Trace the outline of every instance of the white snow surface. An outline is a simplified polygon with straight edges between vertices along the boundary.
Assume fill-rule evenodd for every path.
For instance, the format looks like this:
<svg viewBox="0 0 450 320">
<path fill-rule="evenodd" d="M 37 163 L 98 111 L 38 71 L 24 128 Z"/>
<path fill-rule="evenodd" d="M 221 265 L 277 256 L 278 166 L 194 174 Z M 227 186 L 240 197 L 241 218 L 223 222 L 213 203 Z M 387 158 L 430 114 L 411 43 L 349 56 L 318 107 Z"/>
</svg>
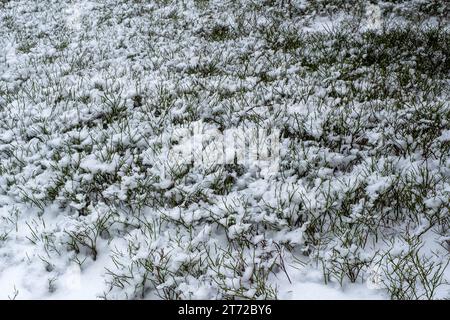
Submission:
<svg viewBox="0 0 450 320">
<path fill-rule="evenodd" d="M 311 9 L 308 1 L 291 1 L 293 13 L 287 14 L 280 1 L 270 10 L 255 9 L 251 1 L 243 0 L 238 4 L 210 0 L 204 10 L 200 1 L 136 1 L 114 0 L 94 1 L 10 0 L 0 4 L 0 299 L 213 299 L 231 297 L 243 298 L 314 299 L 390 299 L 387 288 L 370 280 L 375 269 L 369 260 L 379 252 L 390 252 L 397 257 L 414 246 L 400 239 L 403 234 L 424 242 L 419 251 L 437 263 L 448 260 L 450 239 L 448 224 L 450 191 L 449 120 L 440 120 L 440 129 L 429 146 L 419 138 L 432 134 L 424 129 L 416 137 L 416 128 L 425 128 L 428 120 L 399 128 L 389 121 L 416 116 L 413 109 L 382 111 L 364 115 L 364 108 L 393 100 L 352 101 L 352 110 L 344 109 L 342 100 L 351 88 L 337 67 L 310 67 L 323 54 L 333 47 L 334 39 L 323 40 L 321 48 L 306 48 L 308 44 L 288 44 L 289 36 L 317 37 L 346 26 L 356 18 L 346 10 L 327 14 Z M 243 125 L 249 128 L 274 126 L 283 132 L 276 174 L 266 175 L 259 163 L 222 167 L 190 166 L 192 154 L 187 149 L 211 137 Z M 364 264 L 354 280 L 325 273 L 345 260 Z M 382 32 L 378 6 L 360 19 L 358 32 Z M 356 225 L 368 226 L 375 220 L 380 230 L 370 234 L 362 246 Z M 193 137 L 184 136 L 190 124 L 204 123 L 208 133 Z M 449 112 L 449 97 L 444 91 L 434 99 L 442 112 Z M 443 284 L 433 298 L 450 298 L 450 288 Z M 371 79 L 362 77 L 351 84 L 369 90 Z M 369 67 L 359 66 L 348 78 L 372 73 Z M 396 202 L 390 195 L 401 188 L 397 196 L 413 194 L 417 202 L 406 196 Z M 331 125 L 343 119 L 349 119 L 342 132 Z M 340 228 L 333 226 L 326 217 L 339 215 Z M 276 11 L 287 15 L 274 25 Z M 364 130 L 358 132 L 355 118 L 363 121 Z M 443 271 L 443 279 L 450 282 L 450 268 Z M 422 148 L 435 151 L 426 160 Z M 349 57 L 359 54 L 355 48 L 346 50 Z M 412 201 L 418 210 L 406 206 L 404 201 Z M 244 36 L 232 36 L 242 27 Z M 323 243 L 311 241 L 321 235 Z M 400 213 L 409 218 L 395 220 Z M 415 183 L 428 187 L 424 192 Z"/>
</svg>

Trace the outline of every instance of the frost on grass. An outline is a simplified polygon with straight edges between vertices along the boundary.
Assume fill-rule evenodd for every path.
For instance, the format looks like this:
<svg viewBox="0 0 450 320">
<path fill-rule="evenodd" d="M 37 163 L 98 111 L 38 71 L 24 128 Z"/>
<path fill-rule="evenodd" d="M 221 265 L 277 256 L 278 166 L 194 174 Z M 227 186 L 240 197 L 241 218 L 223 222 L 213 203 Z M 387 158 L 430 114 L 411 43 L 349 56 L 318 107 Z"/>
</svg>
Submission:
<svg viewBox="0 0 450 320">
<path fill-rule="evenodd" d="M 368 298 L 423 299 L 449 298 L 450 202 L 450 58 L 449 9 L 444 1 L 274 1 L 122 1 L 10 1 L 0 1 L 0 290 L 2 298 L 212 299 L 309 298 Z M 265 132 L 277 146 L 262 159 L 260 149 L 245 151 L 253 132 Z M 227 153 L 230 145 L 243 147 L 237 152 Z M 199 123 L 203 131 L 191 134 Z"/>
</svg>

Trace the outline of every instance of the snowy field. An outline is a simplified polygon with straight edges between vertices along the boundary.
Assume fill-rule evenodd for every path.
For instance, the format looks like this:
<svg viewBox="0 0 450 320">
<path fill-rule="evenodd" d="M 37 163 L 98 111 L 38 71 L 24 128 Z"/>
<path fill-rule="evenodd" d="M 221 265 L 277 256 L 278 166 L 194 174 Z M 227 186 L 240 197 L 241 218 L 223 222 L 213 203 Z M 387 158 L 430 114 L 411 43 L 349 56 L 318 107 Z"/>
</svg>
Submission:
<svg viewBox="0 0 450 320">
<path fill-rule="evenodd" d="M 179 0 L 105 0 L 97 1 L 39 0 L 0 0 L 0 299 L 450 299 L 450 3 L 436 0 L 388 1 L 325 0 Z"/>
</svg>

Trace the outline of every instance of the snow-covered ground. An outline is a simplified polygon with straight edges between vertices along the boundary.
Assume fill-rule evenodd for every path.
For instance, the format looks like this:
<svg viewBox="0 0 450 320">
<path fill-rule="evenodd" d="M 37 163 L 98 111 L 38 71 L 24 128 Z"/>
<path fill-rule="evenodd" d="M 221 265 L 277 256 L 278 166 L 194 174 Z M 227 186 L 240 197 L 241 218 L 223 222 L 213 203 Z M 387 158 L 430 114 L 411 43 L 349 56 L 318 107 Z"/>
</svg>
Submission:
<svg viewBox="0 0 450 320">
<path fill-rule="evenodd" d="M 0 299 L 435 299 L 450 298 L 450 98 L 450 54 L 449 5 L 444 1 L 247 0 L 231 1 L 207 0 L 142 0 L 62 1 L 0 0 Z"/>
</svg>

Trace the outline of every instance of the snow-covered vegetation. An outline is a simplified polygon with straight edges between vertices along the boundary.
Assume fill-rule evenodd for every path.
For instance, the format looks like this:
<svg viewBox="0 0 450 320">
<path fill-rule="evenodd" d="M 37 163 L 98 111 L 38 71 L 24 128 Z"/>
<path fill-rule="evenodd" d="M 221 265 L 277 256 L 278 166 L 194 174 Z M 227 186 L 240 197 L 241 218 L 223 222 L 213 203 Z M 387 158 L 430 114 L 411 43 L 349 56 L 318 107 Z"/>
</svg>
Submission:
<svg viewBox="0 0 450 320">
<path fill-rule="evenodd" d="M 213 299 L 369 298 L 380 299 L 449 299 L 450 211 L 450 54 L 449 5 L 447 1 L 265 0 L 98 0 L 0 0 L 0 298 Z M 272 148 L 264 156 L 248 157 L 251 137 L 270 136 Z M 220 149 L 236 150 L 224 162 Z M 222 140 L 230 131 L 238 134 Z"/>
</svg>

